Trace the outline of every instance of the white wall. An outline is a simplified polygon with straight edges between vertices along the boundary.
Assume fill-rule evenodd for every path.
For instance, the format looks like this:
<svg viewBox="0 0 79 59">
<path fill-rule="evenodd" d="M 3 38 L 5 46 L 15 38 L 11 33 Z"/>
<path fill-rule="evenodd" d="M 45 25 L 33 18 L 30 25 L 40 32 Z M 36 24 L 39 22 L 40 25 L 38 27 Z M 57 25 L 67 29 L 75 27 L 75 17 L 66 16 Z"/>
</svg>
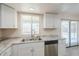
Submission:
<svg viewBox="0 0 79 59">
<path fill-rule="evenodd" d="M 59 18 L 62 19 L 68 19 L 75 20 L 79 20 L 79 15 L 71 14 L 61 13 L 60 15 L 59 13 Z"/>
</svg>

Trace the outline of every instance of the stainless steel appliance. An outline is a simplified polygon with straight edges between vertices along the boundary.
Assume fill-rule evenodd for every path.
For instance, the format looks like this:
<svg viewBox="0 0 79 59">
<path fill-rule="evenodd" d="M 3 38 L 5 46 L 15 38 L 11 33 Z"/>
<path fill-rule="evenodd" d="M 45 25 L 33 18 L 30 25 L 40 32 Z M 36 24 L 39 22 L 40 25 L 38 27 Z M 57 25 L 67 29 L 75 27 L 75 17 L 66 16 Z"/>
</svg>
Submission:
<svg viewBox="0 0 79 59">
<path fill-rule="evenodd" d="M 52 40 L 50 41 L 45 41 L 45 56 L 58 56 L 58 40 Z"/>
</svg>

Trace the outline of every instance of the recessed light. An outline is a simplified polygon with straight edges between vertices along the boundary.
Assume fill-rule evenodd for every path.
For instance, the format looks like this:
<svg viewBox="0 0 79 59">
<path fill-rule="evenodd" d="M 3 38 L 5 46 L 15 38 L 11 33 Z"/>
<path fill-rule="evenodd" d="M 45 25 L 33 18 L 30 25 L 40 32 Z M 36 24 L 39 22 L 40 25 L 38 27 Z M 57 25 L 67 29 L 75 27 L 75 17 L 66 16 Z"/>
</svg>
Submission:
<svg viewBox="0 0 79 59">
<path fill-rule="evenodd" d="M 28 9 L 32 11 L 36 9 L 33 8 Z"/>
</svg>

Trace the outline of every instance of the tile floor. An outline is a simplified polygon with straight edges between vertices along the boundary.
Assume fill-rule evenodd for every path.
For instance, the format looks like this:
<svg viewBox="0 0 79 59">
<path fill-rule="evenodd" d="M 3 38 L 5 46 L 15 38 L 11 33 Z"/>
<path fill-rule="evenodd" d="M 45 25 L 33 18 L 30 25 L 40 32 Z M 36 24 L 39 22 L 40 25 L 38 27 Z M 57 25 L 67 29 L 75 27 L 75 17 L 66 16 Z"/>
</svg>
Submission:
<svg viewBox="0 0 79 59">
<path fill-rule="evenodd" d="M 66 56 L 79 56 L 79 46 L 75 46 L 75 47 L 66 48 Z"/>
</svg>

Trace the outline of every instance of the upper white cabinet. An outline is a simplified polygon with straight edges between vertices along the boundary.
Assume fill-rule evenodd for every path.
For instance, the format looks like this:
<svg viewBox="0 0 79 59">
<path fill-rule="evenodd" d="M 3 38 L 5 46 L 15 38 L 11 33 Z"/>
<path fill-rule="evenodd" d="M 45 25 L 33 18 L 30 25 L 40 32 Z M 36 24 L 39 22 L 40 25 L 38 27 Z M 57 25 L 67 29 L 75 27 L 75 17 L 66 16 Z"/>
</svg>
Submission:
<svg viewBox="0 0 79 59">
<path fill-rule="evenodd" d="M 58 18 L 57 20 L 57 14 L 47 13 L 45 13 L 44 16 L 44 22 L 43 20 L 44 24 L 44 28 L 48 28 L 52 29 L 53 28 L 57 28 L 56 24 L 57 26 L 57 22 Z"/>
<path fill-rule="evenodd" d="M 0 4 L 0 28 L 17 28 L 17 13 L 15 9 L 11 7 L 4 4 Z"/>
</svg>

